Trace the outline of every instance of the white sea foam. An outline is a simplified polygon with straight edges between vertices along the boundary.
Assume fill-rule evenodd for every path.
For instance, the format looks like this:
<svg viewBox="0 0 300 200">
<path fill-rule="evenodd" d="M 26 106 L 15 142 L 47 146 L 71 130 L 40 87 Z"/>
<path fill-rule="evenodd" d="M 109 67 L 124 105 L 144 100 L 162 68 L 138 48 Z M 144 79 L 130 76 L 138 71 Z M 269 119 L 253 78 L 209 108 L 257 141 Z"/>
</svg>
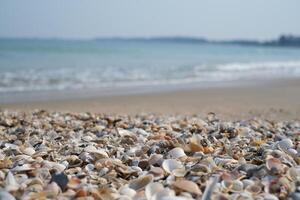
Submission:
<svg viewBox="0 0 300 200">
<path fill-rule="evenodd" d="M 48 69 L 43 71 L 39 69 L 24 70 L 20 70 L 12 72 L 0 72 L 0 92 L 32 91 L 45 90 L 63 90 L 68 89 L 112 87 L 143 86 L 176 84 L 180 84 L 198 82 L 213 82 L 239 80 L 255 79 L 278 78 L 284 77 L 287 78 L 300 77 L 300 61 L 282 61 L 280 62 L 237 62 L 218 64 L 206 64 L 191 66 L 177 68 L 171 67 L 167 69 L 141 67 L 132 69 L 122 68 L 112 68 L 108 67 L 104 69 L 94 69 L 90 68 L 82 69 L 71 69 L 73 68 L 54 70 Z"/>
</svg>

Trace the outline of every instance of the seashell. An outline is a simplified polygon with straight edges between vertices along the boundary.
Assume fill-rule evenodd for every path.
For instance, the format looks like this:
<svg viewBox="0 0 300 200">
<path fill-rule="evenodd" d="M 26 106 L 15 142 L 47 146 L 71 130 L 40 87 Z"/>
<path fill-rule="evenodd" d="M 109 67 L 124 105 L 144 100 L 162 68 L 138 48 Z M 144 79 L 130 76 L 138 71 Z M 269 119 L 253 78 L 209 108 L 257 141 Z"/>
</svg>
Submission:
<svg viewBox="0 0 300 200">
<path fill-rule="evenodd" d="M 256 184 L 255 183 L 253 180 L 249 179 L 243 179 L 242 181 L 245 189 L 248 185 L 249 186 Z"/>
<path fill-rule="evenodd" d="M 118 200 L 132 200 L 132 198 L 128 196 L 122 196 L 122 195 L 118 197 Z"/>
<path fill-rule="evenodd" d="M 234 180 L 232 183 L 232 185 L 230 189 L 231 192 L 239 192 L 243 191 L 244 185 L 242 184 L 244 183 L 238 180 Z"/>
<path fill-rule="evenodd" d="M 204 148 L 203 152 L 206 154 L 210 154 L 214 152 L 214 148 L 210 146 L 206 147 L 202 147 Z"/>
<path fill-rule="evenodd" d="M 67 187 L 71 189 L 78 189 L 81 185 L 81 180 L 80 179 L 76 177 L 72 177 L 68 182 Z"/>
<path fill-rule="evenodd" d="M 32 156 L 34 153 L 35 155 L 35 151 L 34 148 L 30 147 L 28 147 L 24 149 L 21 149 L 22 153 L 27 154 L 25 155 Z"/>
<path fill-rule="evenodd" d="M 53 169 L 57 171 L 55 172 L 59 172 L 59 173 L 64 171 L 66 168 L 66 166 L 62 164 L 61 164 L 55 162 L 45 161 L 43 162 L 43 166 L 44 168 Z"/>
<path fill-rule="evenodd" d="M 68 169 L 69 163 L 68 161 L 64 161 L 60 163 L 61 165 L 65 166 L 65 170 L 67 167 Z"/>
<path fill-rule="evenodd" d="M 145 170 L 146 169 L 149 167 L 149 163 L 148 160 L 142 159 L 144 160 L 140 160 L 138 163 L 138 167 L 140 167 L 140 168 Z"/>
<path fill-rule="evenodd" d="M 43 185 L 39 184 L 34 184 L 27 186 L 27 189 L 33 192 L 42 192 L 44 190 Z"/>
<path fill-rule="evenodd" d="M 142 129 L 137 129 L 136 133 L 139 135 L 141 135 L 145 137 L 148 137 L 150 134 L 146 131 Z"/>
<path fill-rule="evenodd" d="M 0 190 L 0 199 L 3 200 L 16 200 L 14 196 L 12 196 L 9 192 L 2 190 Z"/>
<path fill-rule="evenodd" d="M 94 139 L 90 136 L 89 135 L 82 137 L 82 140 L 86 142 L 94 141 L 92 140 Z"/>
<path fill-rule="evenodd" d="M 2 160 L 0 160 L 0 169 L 7 169 L 12 167 L 13 165 L 13 163 L 10 158 L 5 158 Z"/>
<path fill-rule="evenodd" d="M 95 159 L 109 158 L 108 154 L 104 151 L 106 150 L 101 149 L 97 149 L 95 146 L 89 145 L 91 146 L 87 146 L 84 150 L 84 151 L 92 154 L 97 158 Z"/>
<path fill-rule="evenodd" d="M 288 152 L 291 156 L 292 155 L 296 156 L 298 154 L 297 150 L 293 149 L 294 148 L 290 148 L 287 150 L 287 154 Z"/>
<path fill-rule="evenodd" d="M 216 188 L 216 186 L 219 180 L 219 176 L 211 176 L 209 179 L 207 184 L 206 185 L 205 189 L 203 193 L 202 200 L 210 200 L 212 195 L 212 194 Z"/>
<path fill-rule="evenodd" d="M 82 165 L 83 161 L 80 159 L 79 158 L 79 157 L 75 155 L 72 155 L 68 157 L 66 161 L 68 162 L 68 166 L 69 168 L 80 167 Z"/>
<path fill-rule="evenodd" d="M 172 183 L 176 181 L 176 177 L 173 175 L 169 175 L 166 179 L 166 181 L 167 185 L 171 185 Z"/>
<path fill-rule="evenodd" d="M 52 197 L 56 197 L 61 191 L 61 189 L 57 184 L 56 182 L 53 182 L 49 183 L 45 189 L 49 194 L 50 192 Z"/>
<path fill-rule="evenodd" d="M 169 157 L 174 159 L 178 159 L 184 157 L 186 157 L 186 155 L 183 149 L 179 147 L 175 147 L 177 148 L 174 148 L 168 152 Z"/>
<path fill-rule="evenodd" d="M 157 183 L 150 183 L 146 186 L 145 190 L 145 194 L 148 200 L 149 200 L 156 194 L 164 189 L 163 185 L 161 183 L 155 182 Z"/>
<path fill-rule="evenodd" d="M 239 127 L 237 130 L 238 135 L 242 137 L 248 137 L 251 133 L 251 129 L 247 127 Z"/>
<path fill-rule="evenodd" d="M 278 199 L 275 195 L 267 193 L 264 193 L 260 196 L 262 196 L 264 200 L 278 200 Z"/>
<path fill-rule="evenodd" d="M 117 199 L 119 195 L 118 195 L 116 190 L 112 188 L 103 188 L 99 190 L 100 195 L 101 199 L 106 200 Z"/>
<path fill-rule="evenodd" d="M 99 175 L 100 177 L 103 176 L 109 172 L 109 168 L 105 167 L 103 168 L 99 171 Z"/>
<path fill-rule="evenodd" d="M 175 195 L 175 191 L 172 190 L 168 188 L 165 188 L 161 190 L 152 196 L 151 200 L 158 200 L 171 199 L 176 198 Z"/>
<path fill-rule="evenodd" d="M 283 171 L 283 165 L 279 159 L 272 157 L 268 156 L 266 159 L 266 166 L 268 170 L 275 173 L 279 173 Z"/>
<path fill-rule="evenodd" d="M 252 194 L 257 194 L 261 193 L 262 189 L 260 186 L 261 185 L 251 184 L 253 185 L 248 185 L 245 189 L 246 191 Z"/>
<path fill-rule="evenodd" d="M 54 182 L 60 187 L 62 191 L 65 191 L 66 188 L 68 183 L 68 179 L 67 175 L 66 175 L 63 173 L 56 173 L 58 174 L 53 174 L 50 182 Z"/>
<path fill-rule="evenodd" d="M 173 170 L 178 169 L 184 168 L 184 167 L 181 162 L 174 159 L 166 159 L 168 160 L 164 160 L 162 164 L 162 168 L 168 173 L 171 174 Z"/>
<path fill-rule="evenodd" d="M 84 189 L 80 189 L 76 192 L 75 197 L 77 197 L 77 200 L 79 198 L 88 199 L 87 196 L 88 196 L 88 192 Z"/>
<path fill-rule="evenodd" d="M 199 172 L 210 173 L 210 171 L 211 171 L 209 167 L 203 164 L 198 164 L 194 165 L 191 169 L 191 171 L 195 172 Z"/>
<path fill-rule="evenodd" d="M 166 196 L 162 198 L 160 199 L 162 200 L 189 200 L 189 198 L 178 196 Z"/>
<path fill-rule="evenodd" d="M 92 172 L 95 168 L 96 167 L 92 164 L 88 164 L 85 166 L 85 170 L 89 173 Z"/>
<path fill-rule="evenodd" d="M 189 147 L 192 152 L 204 152 L 204 150 L 203 146 L 194 142 L 190 142 Z"/>
<path fill-rule="evenodd" d="M 12 172 L 18 172 L 16 173 L 30 171 L 34 169 L 35 168 L 32 168 L 30 164 L 23 164 L 25 165 L 17 166 L 11 169 Z"/>
<path fill-rule="evenodd" d="M 164 177 L 165 172 L 162 168 L 158 167 L 155 167 L 151 166 L 149 172 L 151 174 L 154 176 L 154 180 L 158 180 Z"/>
<path fill-rule="evenodd" d="M 174 187 L 179 190 L 188 192 L 194 194 L 199 195 L 201 194 L 201 190 L 199 188 L 197 184 L 191 181 L 185 180 L 177 180 L 179 181 L 175 181 L 172 185 Z"/>
<path fill-rule="evenodd" d="M 149 159 L 148 161 L 149 165 L 154 165 L 156 164 L 161 165 L 163 161 L 163 155 L 159 154 L 152 154 Z"/>
<path fill-rule="evenodd" d="M 292 148 L 293 148 L 293 144 L 292 140 L 291 140 L 287 138 L 288 139 L 283 139 L 278 142 L 277 144 L 280 149 L 284 150 L 284 151 L 289 149 Z"/>
<path fill-rule="evenodd" d="M 287 178 L 288 178 L 293 181 L 299 181 L 300 179 L 300 169 L 299 167 L 295 168 L 297 167 L 292 167 L 288 169 L 287 174 Z"/>
<path fill-rule="evenodd" d="M 10 172 L 12 171 L 8 171 L 5 181 L 5 189 L 8 191 L 15 191 L 19 189 L 19 185 L 16 181 L 14 175 Z"/>
<path fill-rule="evenodd" d="M 122 195 L 132 198 L 136 195 L 136 191 L 135 190 L 130 188 L 127 186 L 123 186 L 119 188 L 119 193 Z"/>
<path fill-rule="evenodd" d="M 172 175 L 174 175 L 176 177 L 184 177 L 186 175 L 187 171 L 183 168 L 177 168 L 179 169 L 175 169 L 172 171 Z"/>
<path fill-rule="evenodd" d="M 129 182 L 128 187 L 135 190 L 136 191 L 143 189 L 151 182 L 152 182 L 153 178 L 153 176 L 152 175 L 145 175 L 147 176 L 142 176 Z"/>
</svg>

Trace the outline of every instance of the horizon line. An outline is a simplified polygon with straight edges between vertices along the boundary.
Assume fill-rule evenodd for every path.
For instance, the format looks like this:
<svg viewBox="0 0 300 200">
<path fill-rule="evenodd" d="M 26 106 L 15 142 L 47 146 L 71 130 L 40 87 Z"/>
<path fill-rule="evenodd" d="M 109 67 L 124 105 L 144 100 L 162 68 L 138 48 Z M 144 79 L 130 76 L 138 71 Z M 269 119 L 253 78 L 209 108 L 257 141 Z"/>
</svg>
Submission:
<svg viewBox="0 0 300 200">
<path fill-rule="evenodd" d="M 276 37 L 274 37 L 267 39 L 262 39 L 256 38 L 258 39 L 248 38 L 241 38 L 219 39 L 211 39 L 207 37 L 199 36 L 193 36 L 185 35 L 187 36 L 179 35 L 158 36 L 103 36 L 86 38 L 74 37 L 57 37 L 29 36 L 30 37 L 24 36 L 21 37 L 17 36 L 0 36 L 0 39 L 12 39 L 19 40 L 17 39 L 23 40 L 21 39 L 30 40 L 63 40 L 78 41 L 82 41 L 103 40 L 145 40 L 166 39 L 184 39 L 203 40 L 216 42 L 221 41 L 219 42 L 226 41 L 267 41 L 277 39 L 281 37 L 282 36 L 289 36 L 300 37 L 300 33 L 299 35 L 295 34 L 288 34 L 282 33 L 284 34 L 280 34 Z"/>
</svg>

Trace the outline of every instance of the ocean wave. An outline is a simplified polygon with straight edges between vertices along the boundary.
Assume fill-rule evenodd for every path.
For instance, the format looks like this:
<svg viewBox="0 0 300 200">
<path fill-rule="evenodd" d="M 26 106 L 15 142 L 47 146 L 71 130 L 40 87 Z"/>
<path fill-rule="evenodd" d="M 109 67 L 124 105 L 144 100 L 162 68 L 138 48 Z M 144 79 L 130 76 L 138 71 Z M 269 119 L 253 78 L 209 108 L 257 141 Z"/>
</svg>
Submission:
<svg viewBox="0 0 300 200">
<path fill-rule="evenodd" d="M 60 90 L 73 89 L 96 88 L 118 87 L 139 86 L 146 86 L 183 84 L 197 82 L 206 82 L 205 84 L 209 84 L 208 82 L 213 82 L 256 79 L 277 78 L 285 77 L 286 78 L 300 77 L 300 61 L 283 61 L 279 62 L 259 62 L 237 63 L 237 62 L 218 64 L 206 64 L 182 67 L 171 67 L 167 68 L 141 66 L 141 67 L 132 69 L 123 67 L 117 68 L 108 67 L 104 68 L 87 68 L 83 69 L 79 68 L 71 68 L 49 69 L 43 70 L 39 69 L 23 70 L 4 72 L 0 72 L 0 92 L 38 91 L 49 90 Z"/>
<path fill-rule="evenodd" d="M 236 72 L 239 71 L 246 72 L 244 71 L 263 70 L 273 70 L 271 71 L 278 70 L 292 70 L 299 69 L 300 65 L 300 61 L 287 61 L 283 62 L 261 62 L 241 63 L 234 63 L 222 64 L 218 66 L 217 65 L 217 70 L 224 71 L 232 71 Z"/>
</svg>

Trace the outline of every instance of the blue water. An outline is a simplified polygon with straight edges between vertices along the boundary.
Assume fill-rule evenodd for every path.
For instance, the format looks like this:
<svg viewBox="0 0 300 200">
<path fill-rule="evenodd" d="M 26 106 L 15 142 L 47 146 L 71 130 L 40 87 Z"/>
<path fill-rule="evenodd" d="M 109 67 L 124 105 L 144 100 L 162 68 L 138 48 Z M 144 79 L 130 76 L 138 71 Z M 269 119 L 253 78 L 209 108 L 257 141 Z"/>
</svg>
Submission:
<svg viewBox="0 0 300 200">
<path fill-rule="evenodd" d="M 269 47 L 247 46 L 220 44 L 172 42 L 166 42 L 143 40 L 117 40 L 119 39 L 78 41 L 66 40 L 0 39 L 0 92 L 8 92 L 46 90 L 60 90 L 84 88 L 94 88 L 151 85 L 162 85 L 188 83 L 194 83 L 205 85 L 216 82 L 225 81 L 282 78 L 300 77 L 300 48 Z"/>
</svg>

